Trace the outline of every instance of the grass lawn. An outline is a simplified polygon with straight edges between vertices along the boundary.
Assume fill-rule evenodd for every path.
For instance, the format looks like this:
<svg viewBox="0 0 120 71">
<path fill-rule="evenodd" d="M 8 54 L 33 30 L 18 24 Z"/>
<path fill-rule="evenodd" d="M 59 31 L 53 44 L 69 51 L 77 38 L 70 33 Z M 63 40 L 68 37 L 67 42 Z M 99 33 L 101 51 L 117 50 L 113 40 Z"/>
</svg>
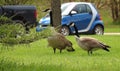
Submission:
<svg viewBox="0 0 120 71">
<path fill-rule="evenodd" d="M 119 71 L 120 65 L 120 46 L 119 42 L 120 40 L 120 36 L 110 36 L 106 35 L 102 36 L 92 35 L 87 35 L 96 38 L 107 44 L 111 46 L 110 52 L 107 52 L 103 50 L 99 50 L 92 53 L 94 54 L 89 56 L 86 51 L 82 50 L 76 43 L 74 36 L 68 36 L 67 38 L 72 41 L 74 49 L 75 48 L 76 51 L 74 52 L 68 52 L 65 50 L 60 54 L 58 50 L 57 50 L 56 54 L 54 54 L 52 48 L 48 47 L 47 48 L 47 43 L 46 39 L 42 39 L 33 43 L 32 43 L 29 45 L 17 45 L 13 47 L 8 47 L 6 48 L 1 45 L 0 56 L 0 71 Z M 82 36 L 84 36 L 83 34 Z"/>
<path fill-rule="evenodd" d="M 120 33 L 120 25 L 116 25 L 112 24 L 106 25 L 105 23 L 104 27 L 105 25 L 105 29 L 104 32 L 106 33 L 111 32 L 115 33 L 113 32 L 117 33 L 116 32 L 119 33 Z"/>
</svg>

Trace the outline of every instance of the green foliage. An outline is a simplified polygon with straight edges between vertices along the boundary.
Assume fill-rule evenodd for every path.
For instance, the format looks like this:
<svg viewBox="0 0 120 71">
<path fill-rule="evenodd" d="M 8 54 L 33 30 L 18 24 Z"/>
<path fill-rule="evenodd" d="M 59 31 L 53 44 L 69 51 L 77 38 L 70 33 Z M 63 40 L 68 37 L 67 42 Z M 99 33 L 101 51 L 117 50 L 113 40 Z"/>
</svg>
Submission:
<svg viewBox="0 0 120 71">
<path fill-rule="evenodd" d="M 36 32 L 35 29 L 32 29 L 30 33 L 28 34 L 25 33 L 24 28 L 21 24 L 6 24 L 1 26 L 0 27 L 0 42 L 2 43 L 11 44 L 9 45 L 14 44 L 25 44 L 33 42 L 42 38 L 45 38 L 49 36 L 50 35 L 50 31 L 49 28 L 44 30 L 41 32 Z"/>
<path fill-rule="evenodd" d="M 13 24 L 5 24 L 0 26 L 0 43 L 12 45 L 21 44 L 28 44 L 43 38 L 49 37 L 48 36 L 53 33 L 50 32 L 53 31 L 49 29 L 51 28 L 48 28 L 40 32 L 36 32 L 35 29 L 30 30 L 30 33 L 28 34 L 26 34 L 24 28 L 21 24 L 17 23 Z"/>
<path fill-rule="evenodd" d="M 40 32 L 36 32 L 35 29 L 35 28 L 31 30 L 29 34 L 24 34 L 22 37 L 21 35 L 20 42 L 18 43 L 23 44 L 29 43 L 42 39 L 43 38 L 47 38 L 48 36 L 52 34 L 52 32 L 50 31 L 53 31 L 49 29 L 51 28 L 47 28 Z"/>
<path fill-rule="evenodd" d="M 18 23 L 13 23 L 15 24 L 12 23 L 8 23 L 10 24 L 5 24 L 0 26 L 0 42 L 3 43 L 13 44 L 17 44 L 19 41 L 17 37 L 20 36 L 22 36 L 24 33 L 24 29 L 22 25 Z"/>
<path fill-rule="evenodd" d="M 21 35 L 24 32 L 24 29 L 23 26 L 20 24 L 19 23 L 15 23 L 9 18 L 2 16 L 0 17 L 0 39 L 2 39 L 2 40 L 0 40 L 0 42 L 7 42 L 7 38 L 8 40 L 12 40 L 13 38 L 17 37 L 18 34 Z M 2 40 L 4 40 L 2 41 Z M 10 39 L 9 38 L 10 38 Z M 15 39 L 14 40 L 15 40 Z"/>
<path fill-rule="evenodd" d="M 8 18 L 3 15 L 1 16 L 0 17 L 0 25 L 2 25 L 8 23 L 13 23 L 13 21 L 9 18 Z"/>
<path fill-rule="evenodd" d="M 19 5 L 24 4 L 29 0 L 1 0 L 0 3 L 0 5 Z"/>
<path fill-rule="evenodd" d="M 21 44 L 27 44 L 33 42 L 42 38 L 48 37 L 50 33 L 51 29 L 50 31 L 50 28 L 43 30 L 45 31 L 40 32 L 36 32 L 35 29 L 35 28 L 29 31 L 31 32 L 28 34 L 25 33 L 25 29 L 22 24 L 13 22 L 11 19 L 3 16 L 1 16 L 0 19 L 0 43 L 12 45 Z"/>
</svg>

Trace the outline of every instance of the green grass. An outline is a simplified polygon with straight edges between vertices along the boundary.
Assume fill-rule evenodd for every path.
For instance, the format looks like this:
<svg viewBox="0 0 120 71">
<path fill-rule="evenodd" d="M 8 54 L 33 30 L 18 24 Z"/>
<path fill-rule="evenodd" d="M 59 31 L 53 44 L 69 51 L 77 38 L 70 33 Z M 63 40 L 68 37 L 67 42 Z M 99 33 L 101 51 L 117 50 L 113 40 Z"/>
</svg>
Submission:
<svg viewBox="0 0 120 71">
<path fill-rule="evenodd" d="M 105 23 L 105 31 L 104 32 L 106 33 L 111 32 L 115 33 L 113 32 L 117 33 L 115 32 L 120 33 L 120 23 L 119 25 L 117 24 L 110 24 L 106 25 Z"/>
<path fill-rule="evenodd" d="M 47 47 L 47 43 L 46 39 L 43 39 L 30 44 L 31 45 L 17 45 L 13 47 L 8 47 L 6 48 L 1 45 L 0 45 L 2 50 L 0 50 L 0 71 L 119 71 L 120 63 L 120 44 L 118 44 L 120 39 L 120 36 L 107 36 L 109 35 L 103 36 L 92 35 L 90 36 L 96 38 L 105 43 L 111 46 L 110 52 L 105 52 L 107 51 L 99 50 L 92 53 L 94 54 L 89 56 L 86 51 L 83 51 L 76 43 L 74 36 L 68 36 L 67 38 L 72 41 L 74 49 L 75 48 L 76 51 L 74 52 L 68 52 L 65 50 L 60 54 L 58 49 L 55 55 L 52 49 L 53 48 Z"/>
</svg>

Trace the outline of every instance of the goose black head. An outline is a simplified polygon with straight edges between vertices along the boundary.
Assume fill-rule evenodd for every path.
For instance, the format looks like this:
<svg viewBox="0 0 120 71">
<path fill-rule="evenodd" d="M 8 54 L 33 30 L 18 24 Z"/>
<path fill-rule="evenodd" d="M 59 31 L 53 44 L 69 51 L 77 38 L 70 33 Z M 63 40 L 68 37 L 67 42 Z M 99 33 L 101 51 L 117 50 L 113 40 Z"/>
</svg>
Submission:
<svg viewBox="0 0 120 71">
<path fill-rule="evenodd" d="M 43 12 L 47 12 L 52 11 L 48 8 L 44 10 L 43 11 Z"/>
<path fill-rule="evenodd" d="M 74 27 L 75 31 L 75 35 L 78 37 L 80 37 L 78 31 L 77 27 L 76 27 L 75 23 L 71 23 L 67 26 L 72 27 Z"/>
<path fill-rule="evenodd" d="M 68 47 L 66 48 L 68 52 L 72 52 L 76 50 L 72 47 Z"/>
</svg>

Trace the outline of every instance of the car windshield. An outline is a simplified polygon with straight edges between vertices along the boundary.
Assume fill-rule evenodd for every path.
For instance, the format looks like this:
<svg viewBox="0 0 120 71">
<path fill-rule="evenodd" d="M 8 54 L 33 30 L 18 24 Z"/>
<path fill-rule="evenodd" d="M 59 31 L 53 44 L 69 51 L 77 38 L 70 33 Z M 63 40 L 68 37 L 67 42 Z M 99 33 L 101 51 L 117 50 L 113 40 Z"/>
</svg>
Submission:
<svg viewBox="0 0 120 71">
<path fill-rule="evenodd" d="M 68 8 L 70 4 L 62 4 L 61 7 L 61 11 L 62 13 Z"/>
<path fill-rule="evenodd" d="M 61 7 L 61 13 L 62 13 L 68 8 L 70 4 L 62 4 Z M 44 17 L 50 17 L 49 13 Z"/>
</svg>

